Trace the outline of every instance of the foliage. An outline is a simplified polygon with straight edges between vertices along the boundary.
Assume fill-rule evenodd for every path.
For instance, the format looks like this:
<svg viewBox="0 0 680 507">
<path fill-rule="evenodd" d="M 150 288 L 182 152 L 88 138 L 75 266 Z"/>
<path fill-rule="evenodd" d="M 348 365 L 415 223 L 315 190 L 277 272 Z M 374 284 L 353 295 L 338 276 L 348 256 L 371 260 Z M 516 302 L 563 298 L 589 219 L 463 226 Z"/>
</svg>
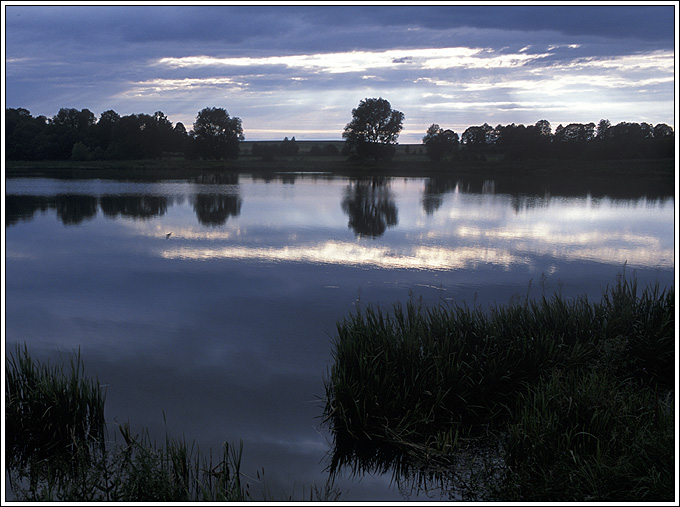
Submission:
<svg viewBox="0 0 680 507">
<path fill-rule="evenodd" d="M 458 149 L 459 141 L 458 134 L 449 129 L 444 130 L 437 124 L 432 124 L 423 138 L 423 144 L 425 144 L 427 153 L 430 159 L 436 161 L 441 160 L 444 156 L 453 154 Z"/>
<path fill-rule="evenodd" d="M 206 159 L 234 159 L 238 157 L 239 151 L 239 142 L 244 139 L 243 131 L 240 118 L 230 117 L 226 110 L 222 108 L 208 107 L 199 112 L 193 127 L 193 140 L 192 155 Z"/>
<path fill-rule="evenodd" d="M 122 116 L 112 110 L 102 112 L 99 119 L 88 109 L 61 108 L 55 117 L 32 116 L 27 109 L 5 109 L 6 160 L 137 160 L 158 158 L 169 155 L 178 155 L 193 159 L 235 159 L 239 153 L 239 141 L 244 139 L 240 118 L 230 118 L 224 109 L 212 107 L 201 110 L 190 133 L 180 121 L 174 127 L 161 110 L 151 115 L 141 113 Z M 676 155 L 674 129 L 666 124 L 624 122 L 614 125 L 602 118 L 598 123 L 572 123 L 558 126 L 553 133 L 548 120 L 540 120 L 534 125 L 492 125 L 469 126 L 456 143 L 457 135 L 454 131 L 427 132 L 423 140 L 429 157 L 435 161 L 454 153 L 456 161 L 486 160 L 488 156 L 500 156 L 508 160 L 549 159 L 607 160 L 672 158 Z M 342 135 L 345 155 L 378 160 L 390 160 L 395 156 L 397 138 L 402 129 L 404 114 L 391 108 L 390 103 L 384 99 L 367 98 L 360 102 Z M 277 155 L 296 155 L 299 148 L 294 139 L 286 140 L 274 148 L 255 145 L 263 152 L 256 154 L 269 162 Z M 328 143 L 320 153 L 317 147 L 311 155 L 334 155 L 335 147 Z"/>
<path fill-rule="evenodd" d="M 495 306 L 486 311 L 465 306 L 443 306 L 426 309 L 412 301 L 403 308 L 396 304 L 389 313 L 369 305 L 339 323 L 333 351 L 334 363 L 326 380 L 325 421 L 331 431 L 334 444 L 329 469 L 332 475 L 347 466 L 355 472 L 395 470 L 396 475 L 420 473 L 440 478 L 455 475 L 452 467 L 461 448 L 496 440 L 504 451 L 493 475 L 508 479 L 496 492 L 502 497 L 539 500 L 604 498 L 622 500 L 647 498 L 647 490 L 654 499 L 669 493 L 659 485 L 672 471 L 672 460 L 650 468 L 648 463 L 662 455 L 659 450 L 672 444 L 672 421 L 658 419 L 664 406 L 657 394 L 671 390 L 674 378 L 674 291 L 650 287 L 638 295 L 635 281 L 622 279 L 604 291 L 601 302 L 590 302 L 585 296 L 571 300 L 556 296 Z M 530 407 L 547 387 L 551 378 L 561 375 L 572 383 L 564 388 L 565 401 L 575 384 L 601 390 L 580 402 L 583 407 L 594 407 L 594 398 L 620 400 L 602 408 L 609 422 L 605 428 L 594 428 L 592 415 L 560 420 L 562 425 L 552 433 L 583 439 L 583 433 L 629 435 L 622 445 L 607 448 L 598 465 L 603 475 L 609 475 L 611 489 L 584 488 L 578 495 L 578 482 L 558 493 L 544 486 L 554 475 L 578 473 L 559 446 L 571 444 L 546 438 L 516 442 L 528 429 L 517 425 L 531 416 L 560 419 L 565 407 L 551 405 L 539 415 Z M 532 475 L 534 457 L 547 468 L 542 482 Z M 634 414 L 641 416 L 640 428 L 627 427 L 626 419 Z M 537 458 L 525 450 L 529 444 L 533 452 L 553 453 L 550 458 Z M 649 429 L 660 421 L 665 426 L 659 435 Z M 627 479 L 647 469 L 634 484 Z M 616 468 L 613 464 L 623 462 L 630 468 Z M 594 466 L 589 454 L 582 463 Z M 547 426 L 536 422 L 536 431 Z M 642 449 L 645 456 L 635 454 Z"/>
<path fill-rule="evenodd" d="M 395 152 L 394 145 L 397 141 L 398 136 L 403 127 L 404 113 L 393 109 L 388 101 L 384 99 L 366 98 L 360 102 L 358 107 L 352 110 L 352 120 L 346 125 L 343 136 L 350 151 L 360 157 L 370 157 L 376 160 L 393 158 Z"/>
</svg>

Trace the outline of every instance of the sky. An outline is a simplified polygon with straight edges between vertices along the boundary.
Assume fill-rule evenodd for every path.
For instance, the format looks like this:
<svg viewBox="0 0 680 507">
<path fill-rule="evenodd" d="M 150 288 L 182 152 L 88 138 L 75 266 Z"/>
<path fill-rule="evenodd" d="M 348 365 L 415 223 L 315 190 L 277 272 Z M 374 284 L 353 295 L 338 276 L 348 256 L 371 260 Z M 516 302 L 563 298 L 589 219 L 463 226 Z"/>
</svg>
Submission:
<svg viewBox="0 0 680 507">
<path fill-rule="evenodd" d="M 35 116 L 53 117 L 62 107 L 91 110 L 97 117 L 110 108 L 122 115 L 163 111 L 172 123 L 182 122 L 190 130 L 198 112 L 205 107 L 219 107 L 241 119 L 246 140 L 280 140 L 287 136 L 302 140 L 340 140 L 354 108 L 365 98 L 383 98 L 406 116 L 399 143 L 419 143 L 433 122 L 461 134 L 471 125 L 532 124 L 545 118 L 554 129 L 560 124 L 597 122 L 607 118 L 613 125 L 621 121 L 676 124 L 674 43 L 677 23 L 677 2 L 606 4 L 552 3 L 474 5 L 457 3 L 329 4 L 240 3 L 168 4 L 111 3 L 107 5 L 3 2 L 5 74 L 3 99 L 7 108 L 26 108 Z"/>
</svg>

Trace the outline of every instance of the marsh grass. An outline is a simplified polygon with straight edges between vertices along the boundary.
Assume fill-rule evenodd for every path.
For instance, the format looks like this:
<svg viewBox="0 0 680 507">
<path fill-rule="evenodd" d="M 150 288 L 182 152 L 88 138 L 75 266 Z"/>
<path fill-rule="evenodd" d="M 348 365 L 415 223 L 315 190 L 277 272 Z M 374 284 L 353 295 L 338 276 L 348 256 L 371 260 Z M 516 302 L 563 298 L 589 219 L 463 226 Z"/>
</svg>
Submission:
<svg viewBox="0 0 680 507">
<path fill-rule="evenodd" d="M 590 369 L 586 371 L 575 370 L 564 372 L 557 370 L 521 395 L 516 418 L 508 427 L 505 456 L 508 476 L 498 491 L 498 496 L 527 501 L 545 500 L 562 501 L 671 501 L 674 496 L 674 408 L 671 396 L 662 396 L 650 389 L 641 389 L 638 382 L 622 379 L 606 369 Z"/>
<path fill-rule="evenodd" d="M 162 443 L 153 440 L 146 429 L 134 434 L 129 423 L 106 423 L 104 419 L 104 391 L 98 381 L 84 377 L 84 366 L 79 351 L 70 357 L 70 369 L 33 360 L 26 345 L 17 346 L 6 358 L 6 462 L 10 488 L 19 501 L 120 502 L 241 502 L 259 499 L 277 501 L 267 488 L 263 468 L 254 479 L 241 472 L 243 441 L 237 447 L 225 442 L 219 454 L 202 452 L 195 443 L 182 438 L 171 438 L 167 432 Z M 328 501 L 337 500 L 341 494 L 340 489 L 327 482 L 322 488 L 313 483 L 307 489 L 287 495 L 287 501 L 296 501 L 300 493 L 303 500 Z"/>
<path fill-rule="evenodd" d="M 461 484 L 457 461 L 462 451 L 499 445 L 498 458 L 477 470 L 486 477 L 484 491 L 467 488 L 463 495 L 472 499 L 496 494 L 503 499 L 527 499 L 531 490 L 535 500 L 605 498 L 624 500 L 663 496 L 658 487 L 673 469 L 672 454 L 658 453 L 673 446 L 672 411 L 658 399 L 671 391 L 674 380 L 674 289 L 660 290 L 657 284 L 638 292 L 637 282 L 621 276 L 615 285 L 604 289 L 601 301 L 591 302 L 585 297 L 567 299 L 557 295 L 487 308 L 447 305 L 427 309 L 415 301 L 393 306 L 390 312 L 371 306 L 361 308 L 338 324 L 333 347 L 334 363 L 325 381 L 326 395 L 324 417 L 334 439 L 329 468 L 332 477 L 343 467 L 355 473 L 393 471 L 395 478 L 412 477 L 417 487 L 438 480 Z M 550 396 L 551 389 L 561 392 L 560 402 L 574 400 L 576 391 L 585 397 L 578 405 L 540 404 L 541 397 Z M 609 482 L 586 484 L 594 466 Z M 597 406 L 597 413 L 565 411 L 578 406 Z M 628 444 L 604 446 L 606 439 L 615 440 L 625 433 Z M 566 475 L 571 482 L 552 481 L 552 488 L 545 488 L 550 478 Z M 635 415 L 639 417 L 637 430 L 626 421 Z M 642 474 L 635 483 L 628 480 L 636 473 Z M 528 447 L 527 438 L 541 443 Z M 551 422 L 560 423 L 551 435 Z M 480 477 L 467 476 L 470 485 Z M 661 425 L 655 434 L 649 425 Z M 613 466 L 623 462 L 630 470 Z"/>
<path fill-rule="evenodd" d="M 132 433 L 129 424 L 117 425 L 118 430 L 110 442 L 104 417 L 104 392 L 98 381 L 86 378 L 80 352 L 71 357 L 69 370 L 32 359 L 25 344 L 6 357 L 6 460 L 10 486 L 20 500 L 41 501 L 242 501 L 249 497 L 247 484 L 242 484 L 240 468 L 243 443 L 237 448 L 225 443 L 220 456 L 213 457 L 212 451 L 207 455 L 185 440 L 166 437 L 164 445 L 156 445 L 145 430 L 139 435 Z"/>
<path fill-rule="evenodd" d="M 127 423 L 119 428 L 124 442 L 102 450 L 85 462 L 78 453 L 74 456 L 74 465 L 65 474 L 54 468 L 46 470 L 29 470 L 28 474 L 10 469 L 10 474 L 20 475 L 19 479 L 29 479 L 23 483 L 15 478 L 13 488 L 21 500 L 36 501 L 119 501 L 130 502 L 243 501 L 248 499 L 248 490 L 241 483 L 240 465 L 242 446 L 235 450 L 225 443 L 222 456 L 215 460 L 211 452 L 207 457 L 183 439 L 166 439 L 165 446 L 157 446 L 146 433 L 133 436 Z"/>
<path fill-rule="evenodd" d="M 31 470 L 32 477 L 42 474 L 69 474 L 75 468 L 74 455 L 81 462 L 89 462 L 103 445 L 105 433 L 104 407 L 105 393 L 97 380 L 89 380 L 84 377 L 84 366 L 79 352 L 70 358 L 70 368 L 65 372 L 63 365 L 52 365 L 33 360 L 25 345 L 16 347 L 15 352 L 7 357 L 5 381 L 6 431 L 5 447 L 8 467 L 20 470 Z"/>
</svg>

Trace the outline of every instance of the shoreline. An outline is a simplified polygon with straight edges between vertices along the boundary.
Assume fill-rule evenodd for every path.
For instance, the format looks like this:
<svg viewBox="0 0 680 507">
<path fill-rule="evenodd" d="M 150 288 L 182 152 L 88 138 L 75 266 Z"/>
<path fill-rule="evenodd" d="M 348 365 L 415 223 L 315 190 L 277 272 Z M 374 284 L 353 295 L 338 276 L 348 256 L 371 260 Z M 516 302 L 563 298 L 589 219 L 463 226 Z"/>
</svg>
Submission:
<svg viewBox="0 0 680 507">
<path fill-rule="evenodd" d="M 639 177 L 674 180 L 676 173 L 675 159 L 578 160 L 551 159 L 520 161 L 493 160 L 489 161 L 431 161 L 421 157 L 397 158 L 391 161 L 383 162 L 349 160 L 345 157 L 310 157 L 306 156 L 284 157 L 270 161 L 263 161 L 260 157 L 244 156 L 234 160 L 188 160 L 181 157 L 139 160 L 59 161 L 50 160 L 32 161 L 5 161 L 4 178 L 29 177 L 93 178 L 147 178 L 170 179 L 197 176 L 208 171 L 213 173 L 266 174 L 328 174 L 338 176 L 429 177 L 454 176 L 514 177 L 537 176 L 565 176 L 571 179 L 575 176 L 598 179 L 604 177 Z"/>
</svg>

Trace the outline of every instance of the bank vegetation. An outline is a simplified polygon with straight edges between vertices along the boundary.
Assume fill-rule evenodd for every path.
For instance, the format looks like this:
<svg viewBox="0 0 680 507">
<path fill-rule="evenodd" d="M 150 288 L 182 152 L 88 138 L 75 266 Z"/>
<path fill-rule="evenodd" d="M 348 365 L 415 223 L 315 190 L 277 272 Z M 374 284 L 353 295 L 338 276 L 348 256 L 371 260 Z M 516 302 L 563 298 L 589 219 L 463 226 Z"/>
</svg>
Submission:
<svg viewBox="0 0 680 507">
<path fill-rule="evenodd" d="M 502 501 L 673 501 L 675 482 L 674 444 L 675 382 L 674 290 L 651 286 L 639 291 L 635 281 L 622 279 L 604 291 L 601 301 L 558 296 L 519 300 L 489 308 L 449 305 L 425 308 L 414 301 L 387 310 L 372 306 L 363 307 L 338 324 L 333 353 L 334 363 L 326 379 L 325 420 L 334 438 L 330 469 L 332 475 L 347 469 L 355 474 L 392 472 L 401 489 L 436 490 L 455 499 Z"/>
</svg>

